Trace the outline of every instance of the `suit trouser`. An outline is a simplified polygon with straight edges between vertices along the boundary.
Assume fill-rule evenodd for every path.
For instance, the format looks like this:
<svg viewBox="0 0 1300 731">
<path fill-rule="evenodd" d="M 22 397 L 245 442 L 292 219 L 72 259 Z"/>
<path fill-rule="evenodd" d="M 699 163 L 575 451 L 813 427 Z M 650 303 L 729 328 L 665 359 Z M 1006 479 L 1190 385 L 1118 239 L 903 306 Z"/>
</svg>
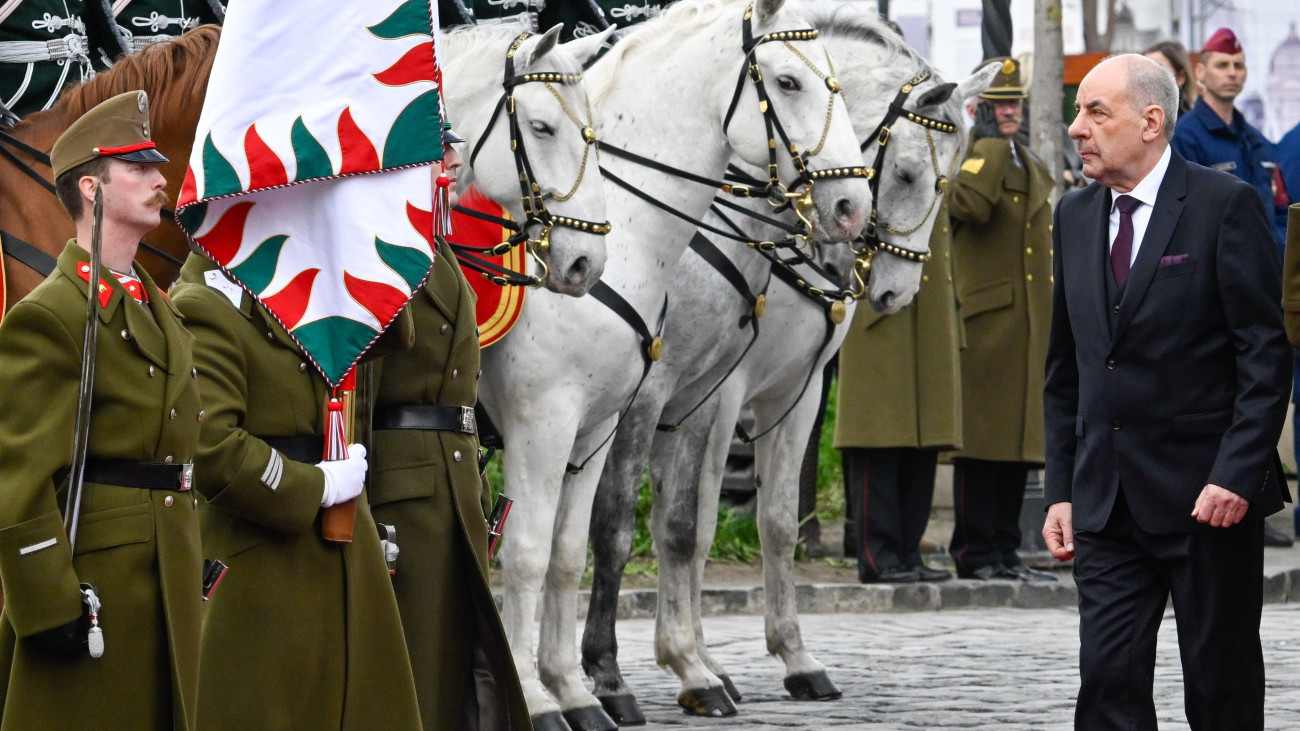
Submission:
<svg viewBox="0 0 1300 731">
<path fill-rule="evenodd" d="M 1022 542 L 1019 521 L 1030 463 L 1021 462 L 1004 462 L 955 457 L 953 482 L 954 502 L 954 528 L 949 550 L 960 573 L 967 574 L 985 566 L 998 565 L 1015 566 L 1021 562 L 1016 553 Z"/>
<path fill-rule="evenodd" d="M 1088 731 L 1111 729 L 1154 730 L 1157 726 L 1152 693 L 1158 627 L 1172 593 L 1184 679 L 1185 710 L 1191 728 L 1218 731 L 1263 729 L 1264 671 L 1259 630 L 1262 602 L 1262 517 L 1253 506 L 1238 525 L 1183 534 L 1153 535 L 1136 526 L 1121 492 L 1106 526 L 1099 533 L 1076 532 L 1074 576 L 1080 599 L 1080 685 L 1074 727 Z"/>
<path fill-rule="evenodd" d="M 929 521 L 938 455 L 938 449 L 898 447 L 894 448 L 846 448 L 842 450 L 848 499 L 846 503 L 846 523 L 853 524 L 854 548 L 859 561 L 859 578 L 871 581 L 890 569 L 909 568 L 921 565 L 920 542 Z"/>
</svg>

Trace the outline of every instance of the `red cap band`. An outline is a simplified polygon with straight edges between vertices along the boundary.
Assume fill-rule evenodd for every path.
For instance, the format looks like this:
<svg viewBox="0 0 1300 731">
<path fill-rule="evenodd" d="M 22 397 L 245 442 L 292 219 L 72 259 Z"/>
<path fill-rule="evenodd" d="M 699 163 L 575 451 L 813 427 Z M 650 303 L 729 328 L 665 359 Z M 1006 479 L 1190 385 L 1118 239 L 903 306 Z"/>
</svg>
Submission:
<svg viewBox="0 0 1300 731">
<path fill-rule="evenodd" d="M 148 140 L 126 146 L 113 148 L 105 147 L 95 147 L 96 155 L 103 156 L 110 156 L 124 154 L 137 151 L 144 149 L 156 149 L 156 143 Z"/>
</svg>

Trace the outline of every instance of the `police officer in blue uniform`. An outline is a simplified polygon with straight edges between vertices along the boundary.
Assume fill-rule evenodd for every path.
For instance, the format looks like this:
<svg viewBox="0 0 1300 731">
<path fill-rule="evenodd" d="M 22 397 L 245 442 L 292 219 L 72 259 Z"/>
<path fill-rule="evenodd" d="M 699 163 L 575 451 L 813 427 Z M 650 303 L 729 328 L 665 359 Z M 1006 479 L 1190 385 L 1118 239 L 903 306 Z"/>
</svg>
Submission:
<svg viewBox="0 0 1300 731">
<path fill-rule="evenodd" d="M 1278 199 L 1275 147 L 1259 131 L 1248 123 L 1234 105 L 1235 98 L 1240 94 L 1248 76 L 1243 49 L 1232 30 L 1222 27 L 1209 38 L 1200 52 L 1195 74 L 1202 91 L 1190 113 L 1178 119 L 1172 145 L 1188 161 L 1233 174 L 1256 188 L 1268 211 L 1273 211 L 1273 231 L 1280 252 L 1285 240 L 1287 199 Z"/>
</svg>

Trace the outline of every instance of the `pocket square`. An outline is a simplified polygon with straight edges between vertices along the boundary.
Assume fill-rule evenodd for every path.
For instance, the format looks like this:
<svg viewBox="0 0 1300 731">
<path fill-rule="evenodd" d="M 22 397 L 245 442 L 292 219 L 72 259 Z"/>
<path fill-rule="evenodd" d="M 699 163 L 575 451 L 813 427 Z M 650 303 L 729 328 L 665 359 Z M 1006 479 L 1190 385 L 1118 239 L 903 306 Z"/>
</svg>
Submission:
<svg viewBox="0 0 1300 731">
<path fill-rule="evenodd" d="M 1183 263 L 1189 261 L 1191 255 L 1187 254 L 1178 254 L 1174 255 L 1164 256 L 1160 259 L 1159 268 L 1162 268 Z"/>
</svg>

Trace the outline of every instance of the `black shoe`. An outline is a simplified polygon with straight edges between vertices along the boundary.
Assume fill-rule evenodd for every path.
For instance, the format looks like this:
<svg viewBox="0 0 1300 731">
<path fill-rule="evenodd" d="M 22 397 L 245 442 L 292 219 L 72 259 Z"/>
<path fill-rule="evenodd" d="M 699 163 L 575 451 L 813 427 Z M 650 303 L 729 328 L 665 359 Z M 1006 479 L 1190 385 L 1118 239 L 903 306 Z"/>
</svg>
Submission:
<svg viewBox="0 0 1300 731">
<path fill-rule="evenodd" d="M 958 574 L 959 578 L 967 579 L 990 580 L 1020 580 L 1019 576 L 1006 567 L 999 564 L 980 567 L 970 571 L 963 571 L 959 569 Z"/>
<path fill-rule="evenodd" d="M 953 575 L 947 570 L 935 568 L 922 564 L 913 568 L 917 572 L 919 581 L 926 582 L 940 582 L 950 580 Z"/>
<path fill-rule="evenodd" d="M 1294 541 L 1291 537 L 1280 531 L 1265 523 L 1264 526 L 1264 536 L 1263 545 L 1266 547 L 1271 547 L 1288 548 L 1294 546 Z"/>
<path fill-rule="evenodd" d="M 1054 582 L 1058 581 L 1057 577 L 1051 573 L 1032 569 L 1022 563 L 1011 566 L 1004 566 L 1005 570 L 1009 572 L 1017 579 L 1027 582 L 1041 583 L 1042 582 Z"/>
<path fill-rule="evenodd" d="M 876 583 L 915 583 L 920 580 L 917 570 L 900 567 L 893 567 L 885 570 L 874 577 L 869 577 L 860 573 L 860 582 L 865 584 Z"/>
</svg>

